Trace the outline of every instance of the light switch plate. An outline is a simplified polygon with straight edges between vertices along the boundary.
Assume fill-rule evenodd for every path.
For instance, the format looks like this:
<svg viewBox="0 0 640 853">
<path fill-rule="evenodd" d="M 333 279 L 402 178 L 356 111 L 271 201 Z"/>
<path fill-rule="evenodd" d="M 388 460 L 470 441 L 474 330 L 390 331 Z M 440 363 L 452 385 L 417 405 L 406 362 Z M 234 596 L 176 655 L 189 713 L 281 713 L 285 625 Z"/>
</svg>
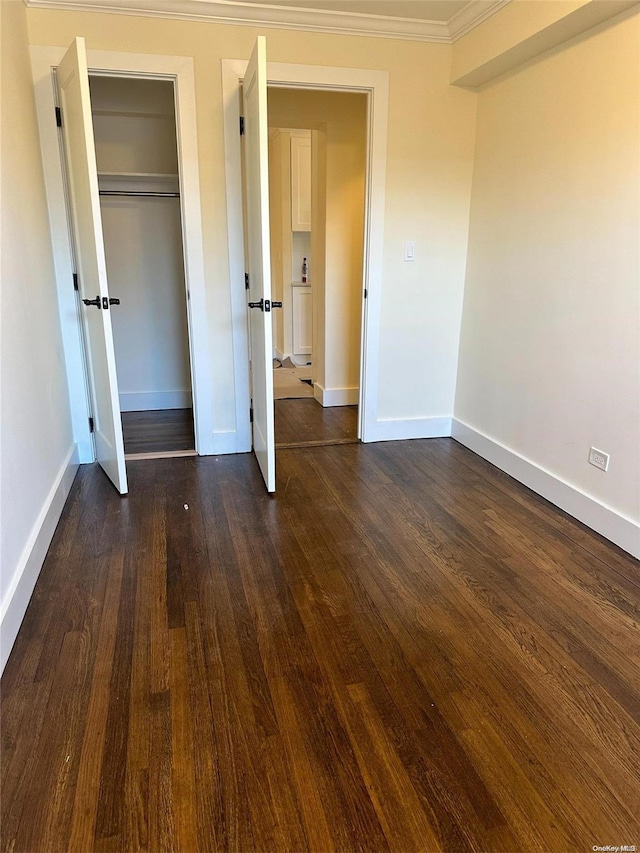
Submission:
<svg viewBox="0 0 640 853">
<path fill-rule="evenodd" d="M 404 262 L 411 262 L 415 261 L 415 241 L 406 241 L 404 244 Z"/>
</svg>

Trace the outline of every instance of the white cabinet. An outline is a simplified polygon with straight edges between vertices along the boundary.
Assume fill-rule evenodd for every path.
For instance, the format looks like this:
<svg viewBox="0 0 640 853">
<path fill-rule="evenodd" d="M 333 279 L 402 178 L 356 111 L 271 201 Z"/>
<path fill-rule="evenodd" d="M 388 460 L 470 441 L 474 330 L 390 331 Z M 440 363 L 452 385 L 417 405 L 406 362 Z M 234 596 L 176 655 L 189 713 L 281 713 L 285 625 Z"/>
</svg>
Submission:
<svg viewBox="0 0 640 853">
<path fill-rule="evenodd" d="M 291 149 L 291 231 L 311 231 L 311 132 L 292 132 L 290 141 Z"/>
<path fill-rule="evenodd" d="M 309 266 L 309 276 L 313 275 L 313 260 L 311 253 L 311 131 L 286 129 L 272 129 L 270 137 L 270 207 L 272 219 L 271 246 L 273 298 L 282 301 L 282 311 L 274 312 L 274 356 L 281 359 L 291 357 L 296 364 L 311 363 L 313 351 L 313 301 L 311 280 L 302 283 L 302 267 L 305 257 Z"/>
<path fill-rule="evenodd" d="M 292 288 L 293 330 L 293 351 L 295 355 L 310 355 L 312 351 L 312 294 L 311 287 L 307 285 L 294 284 Z"/>
</svg>

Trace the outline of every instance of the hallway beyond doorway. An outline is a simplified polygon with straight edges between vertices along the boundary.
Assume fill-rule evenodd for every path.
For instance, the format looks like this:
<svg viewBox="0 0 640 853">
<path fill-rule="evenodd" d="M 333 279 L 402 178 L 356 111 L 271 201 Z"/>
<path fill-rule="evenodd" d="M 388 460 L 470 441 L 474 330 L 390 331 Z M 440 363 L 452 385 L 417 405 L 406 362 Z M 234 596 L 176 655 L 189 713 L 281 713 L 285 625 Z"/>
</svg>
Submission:
<svg viewBox="0 0 640 853">
<path fill-rule="evenodd" d="M 283 399 L 275 401 L 275 429 L 276 449 L 311 446 L 357 443 L 357 421 L 358 413 L 357 406 L 345 406 L 324 408 L 314 399 Z"/>
</svg>

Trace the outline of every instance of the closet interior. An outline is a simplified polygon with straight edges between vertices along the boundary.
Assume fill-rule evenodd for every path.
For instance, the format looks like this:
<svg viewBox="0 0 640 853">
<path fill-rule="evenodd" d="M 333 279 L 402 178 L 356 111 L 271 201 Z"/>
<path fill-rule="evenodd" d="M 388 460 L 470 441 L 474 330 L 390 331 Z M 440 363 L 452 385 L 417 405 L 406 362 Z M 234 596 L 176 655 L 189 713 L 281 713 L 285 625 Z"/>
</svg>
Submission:
<svg viewBox="0 0 640 853">
<path fill-rule="evenodd" d="M 90 85 L 103 231 L 110 296 L 119 300 L 111 313 L 120 405 L 126 456 L 149 455 L 183 455 L 195 452 L 191 373 L 182 233 L 174 96 L 174 87 L 171 81 L 91 75 Z"/>
</svg>

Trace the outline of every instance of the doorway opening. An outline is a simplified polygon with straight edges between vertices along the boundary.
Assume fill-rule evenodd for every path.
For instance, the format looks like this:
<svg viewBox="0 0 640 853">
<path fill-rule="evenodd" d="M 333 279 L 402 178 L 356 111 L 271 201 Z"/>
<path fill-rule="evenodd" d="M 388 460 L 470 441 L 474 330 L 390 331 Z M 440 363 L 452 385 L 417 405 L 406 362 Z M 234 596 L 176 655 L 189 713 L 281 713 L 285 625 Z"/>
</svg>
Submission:
<svg viewBox="0 0 640 853">
<path fill-rule="evenodd" d="M 275 444 L 281 448 L 357 442 L 361 347 L 367 145 L 367 94 L 359 92 L 320 91 L 268 86 L 269 145 L 269 180 L 272 294 L 276 304 L 282 302 L 282 310 L 272 312 L 273 337 Z"/>
<path fill-rule="evenodd" d="M 89 74 L 89 81 L 103 234 L 109 291 L 114 302 L 112 322 L 120 411 L 126 459 L 195 454 L 192 384 L 182 234 L 174 85 L 173 81 Z"/>
<path fill-rule="evenodd" d="M 358 438 L 364 442 L 375 440 L 379 432 L 378 391 L 381 291 L 383 262 L 386 161 L 389 75 L 384 71 L 266 63 L 266 37 L 258 36 L 249 60 L 222 60 L 226 179 L 230 277 L 232 282 L 244 281 L 245 289 L 232 287 L 231 311 L 235 321 L 234 348 L 236 399 L 241 416 L 237 426 L 248 450 L 252 448 L 269 493 L 275 491 L 276 483 L 273 402 L 273 354 L 271 317 L 271 274 L 269 257 L 268 127 L 267 85 L 313 91 L 358 92 L 366 96 L 367 115 L 364 246 L 360 298 L 361 314 L 360 367 L 358 418 Z M 245 145 L 237 145 L 238 129 Z M 242 418 L 242 409 L 249 414 Z"/>
</svg>

